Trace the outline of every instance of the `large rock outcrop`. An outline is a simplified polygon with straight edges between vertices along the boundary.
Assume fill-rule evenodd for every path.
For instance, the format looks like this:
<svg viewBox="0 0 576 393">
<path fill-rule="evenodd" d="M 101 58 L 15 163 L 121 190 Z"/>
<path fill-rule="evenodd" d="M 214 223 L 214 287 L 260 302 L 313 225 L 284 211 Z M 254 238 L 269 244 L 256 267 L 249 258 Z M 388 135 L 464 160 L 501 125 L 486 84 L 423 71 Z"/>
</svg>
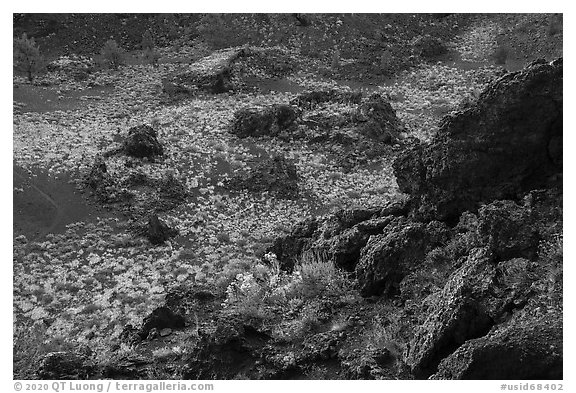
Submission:
<svg viewBox="0 0 576 393">
<path fill-rule="evenodd" d="M 452 275 L 442 290 L 429 296 L 424 301 L 420 311 L 423 319 L 421 323 L 416 329 L 405 359 L 416 378 L 426 378 L 435 372 L 441 360 L 448 356 L 470 340 L 485 336 L 492 327 L 506 321 L 510 315 L 523 308 L 529 301 L 535 297 L 534 284 L 542 273 L 542 266 L 523 258 L 515 258 L 497 263 L 493 254 L 485 248 L 471 250 L 465 264 Z M 534 354 L 530 348 L 525 351 Z"/>
<path fill-rule="evenodd" d="M 501 199 L 517 199 L 527 191 L 559 184 L 562 171 L 563 89 L 563 71 L 562 58 L 551 63 L 538 61 L 523 70 L 507 74 L 488 87 L 480 96 L 477 102 L 452 115 L 445 117 L 437 134 L 430 145 L 417 145 L 407 151 L 394 162 L 394 170 L 400 190 L 413 196 L 415 215 L 443 220 L 456 220 L 464 210 L 476 211 L 481 202 L 489 202 Z"/>
</svg>

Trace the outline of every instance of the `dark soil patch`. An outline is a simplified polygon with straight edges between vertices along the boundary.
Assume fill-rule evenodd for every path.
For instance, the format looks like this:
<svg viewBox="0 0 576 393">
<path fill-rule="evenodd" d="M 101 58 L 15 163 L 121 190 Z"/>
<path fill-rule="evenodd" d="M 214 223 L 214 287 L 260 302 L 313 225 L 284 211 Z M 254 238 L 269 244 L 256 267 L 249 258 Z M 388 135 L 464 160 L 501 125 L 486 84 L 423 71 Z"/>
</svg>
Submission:
<svg viewBox="0 0 576 393">
<path fill-rule="evenodd" d="M 100 87 L 90 88 L 79 91 L 67 91 L 59 93 L 57 87 L 42 87 L 30 85 L 18 85 L 13 88 L 13 100 L 24 105 L 20 110 L 22 112 L 35 112 L 42 113 L 56 111 L 67 111 L 80 108 L 88 102 L 102 99 L 112 91 L 113 87 Z"/>
<path fill-rule="evenodd" d="M 34 169 L 29 171 L 14 165 L 13 172 L 14 189 L 13 194 L 14 201 L 13 206 L 14 237 L 24 235 L 30 240 L 38 240 L 49 233 L 58 234 L 65 232 L 68 224 L 79 222 L 96 222 L 98 218 L 109 214 L 93 205 L 89 204 L 86 198 L 77 190 L 75 185 L 70 182 L 72 176 L 66 175 L 53 176 L 40 169 Z"/>
</svg>

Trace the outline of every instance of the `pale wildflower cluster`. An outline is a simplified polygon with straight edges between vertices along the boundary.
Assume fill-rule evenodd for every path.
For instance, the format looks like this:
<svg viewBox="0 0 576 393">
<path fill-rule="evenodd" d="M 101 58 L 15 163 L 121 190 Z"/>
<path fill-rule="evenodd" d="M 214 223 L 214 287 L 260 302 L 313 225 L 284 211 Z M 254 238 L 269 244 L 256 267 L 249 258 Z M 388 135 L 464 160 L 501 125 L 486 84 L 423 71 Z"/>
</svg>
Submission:
<svg viewBox="0 0 576 393">
<path fill-rule="evenodd" d="M 245 273 L 239 273 L 231 284 L 227 287 L 226 294 L 226 298 L 222 305 L 224 308 L 238 302 L 247 302 L 254 301 L 260 297 L 263 289 L 252 273 L 247 272 Z"/>
</svg>

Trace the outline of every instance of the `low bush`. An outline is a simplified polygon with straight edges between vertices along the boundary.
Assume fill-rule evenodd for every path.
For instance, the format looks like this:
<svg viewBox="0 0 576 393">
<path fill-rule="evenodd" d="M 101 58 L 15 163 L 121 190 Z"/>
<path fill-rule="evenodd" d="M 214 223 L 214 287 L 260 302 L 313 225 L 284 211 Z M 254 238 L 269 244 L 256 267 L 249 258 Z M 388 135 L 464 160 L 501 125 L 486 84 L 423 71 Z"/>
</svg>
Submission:
<svg viewBox="0 0 576 393">
<path fill-rule="evenodd" d="M 161 56 L 160 55 L 156 50 L 152 49 L 147 49 L 142 53 L 142 57 L 145 63 L 150 64 L 154 66 L 158 65 L 158 62 Z"/>
<path fill-rule="evenodd" d="M 416 55 L 424 59 L 434 59 L 444 55 L 449 51 L 445 43 L 439 38 L 428 35 L 418 37 L 413 44 L 414 50 Z"/>
<path fill-rule="evenodd" d="M 107 67 L 115 70 L 119 68 L 120 66 L 125 64 L 126 60 L 126 54 L 124 50 L 113 40 L 108 40 L 105 44 L 101 50 L 100 55 L 101 55 L 100 60 L 101 64 Z"/>
<path fill-rule="evenodd" d="M 153 51 L 155 46 L 154 39 L 150 30 L 146 30 L 142 37 L 142 39 L 141 46 L 143 51 Z"/>
</svg>

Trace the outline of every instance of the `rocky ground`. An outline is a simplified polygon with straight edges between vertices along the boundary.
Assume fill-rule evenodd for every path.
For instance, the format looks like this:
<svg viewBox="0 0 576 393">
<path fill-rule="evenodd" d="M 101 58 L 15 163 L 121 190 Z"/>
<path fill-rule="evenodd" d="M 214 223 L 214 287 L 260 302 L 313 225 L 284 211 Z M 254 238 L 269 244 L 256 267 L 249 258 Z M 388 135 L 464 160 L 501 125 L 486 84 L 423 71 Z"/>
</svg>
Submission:
<svg viewBox="0 0 576 393">
<path fill-rule="evenodd" d="M 15 16 L 15 33 L 34 32 L 42 49 L 53 57 L 49 72 L 30 83 L 17 76 L 14 82 L 14 378 L 230 379 L 234 378 L 353 379 L 562 379 L 562 59 L 562 22 L 554 15 L 341 16 L 301 15 L 229 17 L 210 15 L 199 21 L 180 15 L 144 20 L 127 15 Z M 87 56 L 102 47 L 101 34 L 113 36 L 131 52 L 131 62 L 117 70 L 101 69 Z M 159 65 L 145 64 L 137 50 L 144 28 L 156 25 Z M 251 23 L 257 26 L 249 37 L 241 35 Z M 228 23 L 227 35 L 214 32 Z"/>
</svg>

